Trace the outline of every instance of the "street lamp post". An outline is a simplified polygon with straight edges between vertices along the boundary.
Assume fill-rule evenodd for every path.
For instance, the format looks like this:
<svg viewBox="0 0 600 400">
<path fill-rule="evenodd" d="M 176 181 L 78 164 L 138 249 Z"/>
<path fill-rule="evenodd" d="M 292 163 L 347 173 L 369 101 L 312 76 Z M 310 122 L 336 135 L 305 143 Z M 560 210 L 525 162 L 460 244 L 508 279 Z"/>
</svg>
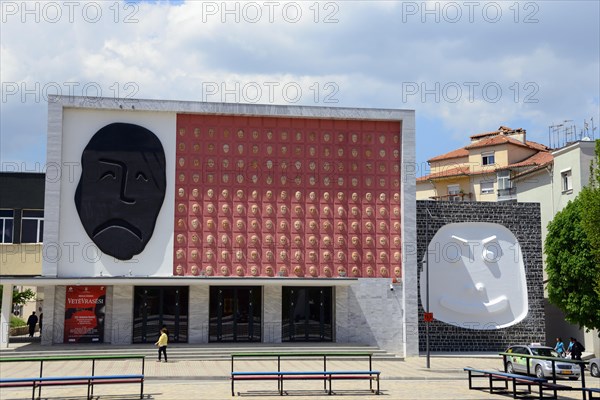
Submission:
<svg viewBox="0 0 600 400">
<path fill-rule="evenodd" d="M 426 222 L 425 243 L 425 250 L 426 286 L 426 307 L 425 312 L 429 313 L 430 305 L 429 278 L 429 257 L 428 253 L 429 237 L 429 211 L 427 207 L 425 207 L 426 213 L 425 218 Z M 426 326 L 426 368 L 430 369 L 430 348 L 429 344 L 430 334 L 430 329 L 429 325 L 430 323 L 428 318 L 424 318 Z"/>
</svg>

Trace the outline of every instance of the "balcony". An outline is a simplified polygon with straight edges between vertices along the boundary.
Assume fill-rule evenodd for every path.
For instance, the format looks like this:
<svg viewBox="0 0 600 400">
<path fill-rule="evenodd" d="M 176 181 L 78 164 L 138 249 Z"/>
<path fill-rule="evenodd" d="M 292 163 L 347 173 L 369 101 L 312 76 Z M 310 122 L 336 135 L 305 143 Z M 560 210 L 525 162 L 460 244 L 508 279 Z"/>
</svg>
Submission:
<svg viewBox="0 0 600 400">
<path fill-rule="evenodd" d="M 471 201 L 472 197 L 472 193 L 457 193 L 455 194 L 451 194 L 439 196 L 431 196 L 430 198 L 431 200 L 442 201 L 451 201 L 456 202 L 467 201 Z"/>
<path fill-rule="evenodd" d="M 498 189 L 497 194 L 497 201 L 516 201 L 517 199 L 517 192 L 516 187 L 510 187 L 512 188 L 502 189 Z"/>
</svg>

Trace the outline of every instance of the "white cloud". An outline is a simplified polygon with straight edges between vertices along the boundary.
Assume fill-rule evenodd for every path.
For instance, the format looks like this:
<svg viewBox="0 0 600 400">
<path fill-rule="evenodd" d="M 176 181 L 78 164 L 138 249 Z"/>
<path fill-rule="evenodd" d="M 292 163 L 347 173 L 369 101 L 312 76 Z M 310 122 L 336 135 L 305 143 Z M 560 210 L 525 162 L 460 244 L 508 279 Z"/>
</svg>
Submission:
<svg viewBox="0 0 600 400">
<path fill-rule="evenodd" d="M 271 11 L 261 2 L 227 2 L 229 15 L 220 8 L 224 2 L 189 1 L 182 3 L 127 3 L 99 2 L 79 3 L 70 22 L 65 8 L 61 20 L 51 24 L 40 3 L 39 23 L 29 14 L 4 12 L 0 45 L 2 91 L 0 161 L 45 161 L 45 95 L 60 91 L 79 95 L 130 96 L 145 98 L 255 102 L 256 88 L 262 90 L 260 101 L 284 104 L 296 99 L 292 90 L 300 86 L 302 93 L 297 104 L 362 107 L 415 108 L 418 117 L 417 160 L 450 150 L 474 133 L 496 129 L 500 124 L 526 128 L 530 136 L 544 142 L 549 124 L 571 118 L 580 126 L 586 117 L 600 121 L 599 108 L 600 32 L 597 2 L 569 2 L 519 3 L 519 15 L 510 3 L 499 3 L 503 14 L 498 22 L 489 22 L 478 8 L 471 18 L 463 5 L 461 19 L 452 23 L 448 2 L 428 2 L 429 11 L 438 7 L 439 15 L 424 12 L 423 2 L 283 2 Z M 103 17 L 92 23 L 81 11 L 88 5 L 90 13 L 100 3 Z M 496 86 L 503 91 L 497 102 L 492 102 Z M 224 96 L 222 88 L 235 90 L 237 94 Z M 206 90 L 216 86 L 220 90 L 209 97 Z M 296 20 L 296 3 L 301 6 L 302 16 Z M 416 85 L 418 93 L 405 92 Z M 21 8 L 22 2 L 7 2 Z M 259 20 L 256 5 L 262 6 Z M 428 143 L 426 153 L 420 144 Z M 527 17 L 538 22 L 525 23 Z"/>
</svg>

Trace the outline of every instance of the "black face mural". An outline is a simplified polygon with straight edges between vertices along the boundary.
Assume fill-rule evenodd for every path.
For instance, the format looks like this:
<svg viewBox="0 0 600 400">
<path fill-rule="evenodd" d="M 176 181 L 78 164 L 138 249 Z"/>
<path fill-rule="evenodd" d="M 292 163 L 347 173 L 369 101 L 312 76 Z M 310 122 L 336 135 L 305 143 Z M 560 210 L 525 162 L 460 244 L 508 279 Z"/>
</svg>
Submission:
<svg viewBox="0 0 600 400">
<path fill-rule="evenodd" d="M 113 123 L 102 128 L 94 135 L 84 150 L 81 158 L 82 168 L 82 175 L 75 193 L 75 204 L 83 226 L 89 236 L 102 252 L 121 260 L 127 260 L 142 252 L 152 236 L 156 221 L 164 199 L 166 186 L 166 167 L 164 150 L 160 141 L 154 133 L 140 126 L 126 123 Z"/>
</svg>

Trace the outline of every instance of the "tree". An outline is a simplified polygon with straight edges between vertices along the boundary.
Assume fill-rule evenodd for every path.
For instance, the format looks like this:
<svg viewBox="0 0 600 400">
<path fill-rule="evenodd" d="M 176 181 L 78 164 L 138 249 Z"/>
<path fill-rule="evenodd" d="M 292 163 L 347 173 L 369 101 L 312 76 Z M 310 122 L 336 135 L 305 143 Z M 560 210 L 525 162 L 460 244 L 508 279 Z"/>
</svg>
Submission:
<svg viewBox="0 0 600 400">
<path fill-rule="evenodd" d="M 583 189 L 580 194 L 555 216 L 548 226 L 548 232 L 545 243 L 545 251 L 547 258 L 548 290 L 550 302 L 556 305 L 564 312 L 567 321 L 588 329 L 600 329 L 600 139 L 596 144 L 596 156 L 591 168 L 590 184 Z"/>
<path fill-rule="evenodd" d="M 592 251 L 597 263 L 600 264 L 600 140 L 596 140 L 595 153 L 595 157 L 590 166 L 590 180 L 588 186 L 585 187 L 580 194 L 583 203 L 582 216 L 582 220 L 583 228 L 587 235 L 591 245 Z M 597 283 L 600 285 L 600 281 Z"/>
<path fill-rule="evenodd" d="M 18 305 L 22 305 L 26 304 L 29 300 L 33 299 L 36 297 L 36 293 L 34 292 L 30 289 L 26 289 L 25 291 L 13 291 L 13 298 L 12 303 Z M 0 285 L 0 308 L 2 304 L 2 301 L 3 285 Z"/>
</svg>

